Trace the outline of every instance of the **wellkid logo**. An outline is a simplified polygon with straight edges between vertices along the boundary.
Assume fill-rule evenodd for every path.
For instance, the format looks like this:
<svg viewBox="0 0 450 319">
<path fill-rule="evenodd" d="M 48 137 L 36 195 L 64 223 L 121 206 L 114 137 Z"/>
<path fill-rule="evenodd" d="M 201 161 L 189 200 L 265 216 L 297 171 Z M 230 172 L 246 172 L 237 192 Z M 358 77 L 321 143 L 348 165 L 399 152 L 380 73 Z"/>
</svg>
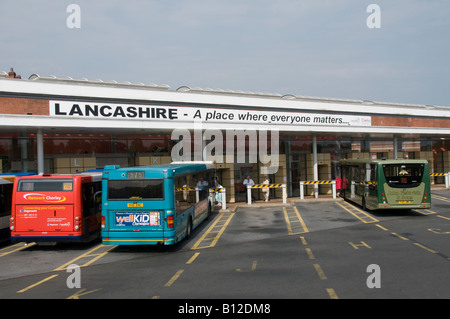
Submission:
<svg viewBox="0 0 450 319">
<path fill-rule="evenodd" d="M 116 213 L 115 220 L 116 227 L 117 226 L 155 226 L 157 222 L 154 220 L 152 220 L 150 215 L 145 213 Z"/>
<path fill-rule="evenodd" d="M 66 196 L 48 195 L 37 193 L 26 193 L 28 194 L 24 194 L 23 197 L 26 200 L 37 200 L 44 201 L 48 202 L 53 203 L 63 202 L 66 201 Z"/>
</svg>

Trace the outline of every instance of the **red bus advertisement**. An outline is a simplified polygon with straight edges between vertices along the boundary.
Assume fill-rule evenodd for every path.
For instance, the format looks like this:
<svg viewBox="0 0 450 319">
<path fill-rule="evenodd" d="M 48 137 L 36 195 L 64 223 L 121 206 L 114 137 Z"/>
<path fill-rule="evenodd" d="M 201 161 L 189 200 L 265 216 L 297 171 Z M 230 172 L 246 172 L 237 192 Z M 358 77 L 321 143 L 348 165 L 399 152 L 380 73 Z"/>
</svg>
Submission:
<svg viewBox="0 0 450 319">
<path fill-rule="evenodd" d="M 14 183 L 10 224 L 12 242 L 27 242 L 46 243 L 69 242 L 88 242 L 99 238 L 100 232 L 101 210 L 101 172 L 93 172 L 68 175 L 63 174 L 40 175 L 16 178 Z"/>
</svg>

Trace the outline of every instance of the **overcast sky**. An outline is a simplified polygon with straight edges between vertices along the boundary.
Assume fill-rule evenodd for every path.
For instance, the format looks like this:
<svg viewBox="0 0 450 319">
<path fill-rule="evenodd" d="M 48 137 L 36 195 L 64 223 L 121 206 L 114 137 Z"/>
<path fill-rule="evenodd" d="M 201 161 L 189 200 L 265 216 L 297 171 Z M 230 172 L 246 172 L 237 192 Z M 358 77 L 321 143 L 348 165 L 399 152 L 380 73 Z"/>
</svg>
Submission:
<svg viewBox="0 0 450 319">
<path fill-rule="evenodd" d="M 450 0 L 180 0 L 71 0 L 0 0 L 0 41 L 0 71 L 9 71 L 10 66 L 25 79 L 33 73 L 66 77 L 166 84 L 174 90 L 181 86 L 338 98 L 450 106 Z M 67 20 L 74 22 L 72 12 L 67 13 L 67 7 L 73 3 L 80 7 L 80 28 L 68 28 Z M 377 4 L 380 9 L 380 28 L 368 28 L 367 19 L 373 22 L 375 11 L 367 12 L 369 4 Z"/>
</svg>

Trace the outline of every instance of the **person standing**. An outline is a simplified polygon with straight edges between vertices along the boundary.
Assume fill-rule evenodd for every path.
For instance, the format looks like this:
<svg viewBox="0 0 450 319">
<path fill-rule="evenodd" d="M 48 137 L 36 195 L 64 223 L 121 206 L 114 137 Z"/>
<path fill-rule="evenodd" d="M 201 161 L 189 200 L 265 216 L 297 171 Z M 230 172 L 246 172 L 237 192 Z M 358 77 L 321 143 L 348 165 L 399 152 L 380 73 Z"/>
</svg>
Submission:
<svg viewBox="0 0 450 319">
<path fill-rule="evenodd" d="M 263 194 L 264 192 L 265 202 L 266 202 L 270 201 L 269 200 L 270 189 L 268 187 L 264 187 L 262 190 Z M 267 185 L 269 184 L 269 180 L 268 177 L 265 177 L 265 179 L 263 183 L 261 184 Z"/>
<path fill-rule="evenodd" d="M 206 192 L 209 185 L 207 181 L 202 177 L 201 176 L 197 184 L 197 187 L 199 191 L 200 199 L 202 199 L 206 198 L 207 194 L 207 192 Z"/>
<path fill-rule="evenodd" d="M 247 203 L 248 201 L 248 189 L 249 185 L 254 185 L 254 181 L 252 180 L 250 176 L 247 176 L 245 180 L 243 182 L 244 188 L 245 186 L 246 198 Z M 252 201 L 255 201 L 255 199 L 252 193 L 251 196 Z"/>
</svg>

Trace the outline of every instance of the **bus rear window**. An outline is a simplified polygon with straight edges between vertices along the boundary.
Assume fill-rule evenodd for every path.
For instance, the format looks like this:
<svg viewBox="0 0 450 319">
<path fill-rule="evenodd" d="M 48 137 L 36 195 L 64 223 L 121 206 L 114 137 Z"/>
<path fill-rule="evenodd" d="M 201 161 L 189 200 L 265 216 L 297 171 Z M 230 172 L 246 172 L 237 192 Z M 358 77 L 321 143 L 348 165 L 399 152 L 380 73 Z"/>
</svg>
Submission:
<svg viewBox="0 0 450 319">
<path fill-rule="evenodd" d="M 163 190 L 164 180 L 162 179 L 148 179 L 144 180 L 108 180 L 108 199 L 111 200 L 164 200 L 164 194 Z"/>
<path fill-rule="evenodd" d="M 73 179 L 47 179 L 49 180 L 42 179 L 36 180 L 38 179 L 23 179 L 19 180 L 18 187 L 18 191 L 20 192 L 35 191 L 39 191 L 43 192 L 48 191 L 55 191 L 59 192 L 66 191 L 73 191 Z"/>
<path fill-rule="evenodd" d="M 389 186 L 394 187 L 413 187 L 417 186 L 421 183 L 424 170 L 424 164 L 387 164 L 383 166 L 383 171 L 387 182 Z"/>
</svg>

